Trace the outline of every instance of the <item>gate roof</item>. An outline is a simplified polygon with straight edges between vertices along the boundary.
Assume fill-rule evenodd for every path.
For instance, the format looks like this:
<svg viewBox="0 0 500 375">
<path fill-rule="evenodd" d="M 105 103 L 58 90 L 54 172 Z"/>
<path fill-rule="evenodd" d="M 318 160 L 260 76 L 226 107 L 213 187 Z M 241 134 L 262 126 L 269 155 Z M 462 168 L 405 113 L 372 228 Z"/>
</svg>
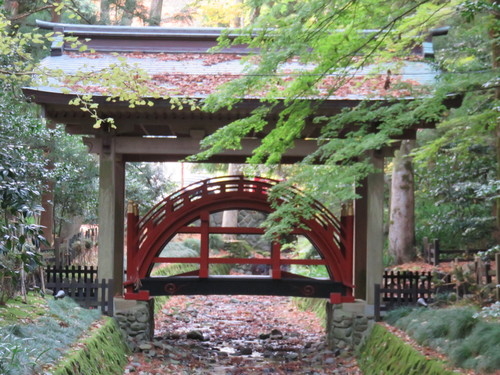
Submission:
<svg viewBox="0 0 500 375">
<path fill-rule="evenodd" d="M 114 64 L 120 64 L 124 58 L 133 71 L 135 66 L 147 72 L 151 78 L 148 85 L 163 94 L 199 100 L 212 93 L 221 84 L 245 74 L 240 59 L 251 52 L 245 45 L 232 46 L 212 55 L 209 50 L 216 45 L 222 29 L 211 28 L 195 29 L 178 29 L 155 27 L 131 27 L 80 25 L 38 22 L 40 27 L 54 30 L 62 35 L 76 37 L 95 53 L 83 52 L 71 42 L 59 40 L 52 45 L 51 54 L 40 63 L 44 68 L 60 70 L 70 75 L 80 72 L 92 73 L 108 69 Z M 92 128 L 93 118 L 68 102 L 76 94 L 93 93 L 93 101 L 98 102 L 101 117 L 113 117 L 118 126 L 113 135 L 120 138 L 120 142 L 125 159 L 130 161 L 147 160 L 156 161 L 177 160 L 197 152 L 199 140 L 232 121 L 245 117 L 260 104 L 258 94 L 244 98 L 242 102 L 230 110 L 221 110 L 214 114 L 191 108 L 172 108 L 168 100 L 152 99 L 154 106 L 137 106 L 131 109 L 126 102 L 111 103 L 105 100 L 109 93 L 106 88 L 95 85 L 77 84 L 66 85 L 55 80 L 49 81 L 48 85 L 25 88 L 25 94 L 44 106 L 46 116 L 53 121 L 66 124 L 68 133 L 98 136 L 102 130 Z M 326 96 L 326 89 L 336 81 L 335 75 L 326 77 L 324 84 L 323 101 L 318 110 L 318 115 L 332 115 L 347 107 L 355 107 L 363 100 L 384 101 L 387 94 L 399 97 L 403 100 L 412 100 L 407 90 L 387 90 L 383 87 L 387 75 L 368 75 L 372 66 L 354 74 L 353 79 L 336 91 L 335 96 Z M 432 83 L 437 72 L 422 58 L 432 55 L 432 43 L 427 43 L 418 48 L 402 63 L 398 73 L 392 75 L 391 79 L 418 87 Z M 311 121 L 304 129 L 301 139 L 296 142 L 296 148 L 285 155 L 283 161 L 293 162 L 312 152 L 316 146 L 315 138 L 319 135 L 320 127 Z M 245 141 L 243 150 L 223 153 L 215 157 L 213 161 L 243 161 L 257 144 L 257 139 L 266 134 L 265 130 Z M 310 68 L 293 59 L 283 66 L 282 74 Z M 408 129 L 399 139 L 414 139 L 416 129 Z M 95 152 L 101 152 L 97 143 L 89 140 Z M 166 145 L 175 143 L 175 147 L 169 146 L 170 154 L 165 154 Z M 395 71 L 395 66 L 387 66 L 382 69 Z M 145 141 L 145 137 L 157 139 Z"/>
</svg>

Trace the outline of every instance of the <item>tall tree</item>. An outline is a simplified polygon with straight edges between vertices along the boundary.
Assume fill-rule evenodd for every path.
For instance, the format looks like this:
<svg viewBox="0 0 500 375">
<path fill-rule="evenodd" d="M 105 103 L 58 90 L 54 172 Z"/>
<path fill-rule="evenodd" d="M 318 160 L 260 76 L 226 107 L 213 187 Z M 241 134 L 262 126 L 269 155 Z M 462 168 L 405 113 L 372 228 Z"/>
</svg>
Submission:
<svg viewBox="0 0 500 375">
<path fill-rule="evenodd" d="M 99 21 L 101 24 L 108 25 L 110 24 L 110 0 L 100 0 L 100 16 Z"/>
<path fill-rule="evenodd" d="M 163 0 L 152 0 L 151 3 L 150 13 L 149 15 L 150 21 L 149 19 L 149 24 L 153 26 L 160 26 L 161 20 L 162 18 Z"/>
<path fill-rule="evenodd" d="M 394 257 L 396 264 L 401 264 L 413 260 L 415 256 L 415 231 L 414 198 L 414 175 L 411 152 L 415 145 L 415 141 L 403 141 L 393 160 L 392 180 L 391 184 L 390 207 L 389 236 L 389 252 Z"/>
<path fill-rule="evenodd" d="M 500 27 L 488 2 L 472 2 L 464 1 L 449 22 L 451 28 L 449 34 L 436 41 L 436 62 L 443 72 L 440 84 L 449 87 L 450 91 L 463 93 L 462 107 L 450 111 L 444 120 L 438 125 L 436 130 L 427 130 L 419 133 L 419 148 L 416 153 L 417 197 L 417 238 L 424 236 L 441 239 L 443 246 L 455 248 L 485 248 L 499 241 L 494 239 L 496 213 L 492 205 L 500 193 L 500 181 L 497 176 L 498 162 L 495 158 L 496 131 L 498 126 L 498 100 L 495 95 L 498 88 L 498 70 L 492 67 L 492 47 L 491 30 Z"/>
<path fill-rule="evenodd" d="M 137 0 L 125 0 L 124 6 L 122 8 L 122 14 L 120 22 L 119 21 L 120 25 L 125 25 L 127 26 L 132 24 L 133 19 L 136 12 L 137 2 Z"/>
</svg>

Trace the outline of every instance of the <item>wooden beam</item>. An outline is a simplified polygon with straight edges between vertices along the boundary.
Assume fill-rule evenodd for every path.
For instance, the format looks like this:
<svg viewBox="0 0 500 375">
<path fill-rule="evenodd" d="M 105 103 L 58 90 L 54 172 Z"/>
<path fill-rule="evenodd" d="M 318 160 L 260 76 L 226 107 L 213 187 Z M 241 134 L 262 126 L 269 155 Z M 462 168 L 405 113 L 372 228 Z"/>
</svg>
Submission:
<svg viewBox="0 0 500 375">
<path fill-rule="evenodd" d="M 201 152 L 199 139 L 187 138 L 158 138 L 136 137 L 115 137 L 114 141 L 115 153 L 122 155 L 124 161 L 179 161 L 191 155 Z M 261 144 L 259 139 L 244 139 L 242 142 L 242 148 L 238 150 L 226 150 L 216 155 L 213 159 L 233 161 L 240 160 L 244 161 L 247 157 L 252 155 L 252 151 Z M 291 162 L 300 160 L 304 157 L 314 152 L 317 148 L 316 140 L 295 140 L 295 147 L 284 154 L 283 160 Z M 102 151 L 101 138 L 84 138 L 84 142 L 89 148 L 89 152 L 100 154 Z"/>
</svg>

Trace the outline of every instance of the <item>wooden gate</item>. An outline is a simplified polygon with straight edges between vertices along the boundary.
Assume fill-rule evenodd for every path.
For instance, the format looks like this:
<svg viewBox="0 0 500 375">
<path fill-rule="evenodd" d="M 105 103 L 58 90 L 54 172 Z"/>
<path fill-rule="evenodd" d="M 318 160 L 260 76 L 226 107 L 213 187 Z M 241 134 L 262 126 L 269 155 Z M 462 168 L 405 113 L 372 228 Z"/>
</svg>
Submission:
<svg viewBox="0 0 500 375">
<path fill-rule="evenodd" d="M 289 235 L 305 236 L 321 256 L 316 259 L 290 259 L 283 255 L 281 241 L 272 242 L 269 256 L 255 258 L 221 257 L 212 256 L 210 252 L 210 235 L 218 234 L 229 235 L 261 235 L 265 232 L 261 227 L 215 226 L 211 224 L 211 214 L 227 210 L 250 210 L 263 213 L 273 212 L 267 194 L 277 181 L 264 178 L 248 179 L 242 176 L 229 176 L 209 179 L 190 185 L 169 196 L 140 218 L 137 205 L 129 204 L 127 219 L 127 274 L 125 299 L 143 300 L 156 295 L 226 294 L 281 295 L 330 298 L 333 303 L 353 301 L 352 290 L 353 246 L 353 212 L 344 212 L 340 220 L 333 216 L 323 205 L 316 201 L 311 206 L 315 213 L 311 218 L 300 218 L 301 226 L 292 230 Z M 194 257 L 169 257 L 161 256 L 162 251 L 172 238 L 180 233 L 196 235 L 200 240 L 199 256 Z M 212 264 L 239 264 L 262 265 L 269 269 L 269 275 L 223 276 L 209 275 Z M 150 274 L 154 265 L 181 263 L 198 264 L 197 270 L 166 277 L 155 277 Z M 292 265 L 325 266 L 328 273 L 327 278 L 311 278 L 289 272 L 285 268 Z M 291 188 L 282 199 L 286 200 L 301 192 Z"/>
</svg>

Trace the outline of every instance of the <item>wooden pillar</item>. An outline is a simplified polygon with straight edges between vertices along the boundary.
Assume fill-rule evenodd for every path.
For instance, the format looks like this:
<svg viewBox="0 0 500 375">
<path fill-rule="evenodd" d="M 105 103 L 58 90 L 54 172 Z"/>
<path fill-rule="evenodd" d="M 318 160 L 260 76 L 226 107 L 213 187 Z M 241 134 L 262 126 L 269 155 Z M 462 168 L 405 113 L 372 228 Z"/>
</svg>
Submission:
<svg viewBox="0 0 500 375">
<path fill-rule="evenodd" d="M 366 187 L 367 183 L 366 178 L 356 189 L 356 194 L 361 197 L 354 202 L 354 271 L 355 298 L 366 300 L 366 283 L 367 261 L 367 234 L 366 230 L 367 226 L 367 200 L 366 195 L 367 189 Z"/>
<path fill-rule="evenodd" d="M 121 156 L 114 153 L 113 138 L 106 135 L 102 137 L 102 145 L 100 157 L 99 186 L 99 230 L 98 279 L 114 279 L 114 288 L 113 295 L 123 295 L 124 247 L 124 221 L 125 209 L 124 205 L 125 183 L 125 166 Z"/>
<path fill-rule="evenodd" d="M 383 222 L 384 212 L 384 181 L 383 166 L 384 160 L 383 156 L 375 152 L 371 158 L 373 165 L 378 171 L 369 175 L 366 180 L 366 205 L 367 209 L 366 216 L 366 235 L 367 243 L 366 247 L 367 251 L 366 256 L 367 261 L 366 276 L 366 301 L 368 305 L 374 305 L 374 284 L 381 284 L 384 269 L 383 264 L 384 228 Z"/>
<path fill-rule="evenodd" d="M 355 298 L 366 300 L 367 304 L 374 305 L 374 284 L 380 284 L 382 279 L 383 271 L 383 255 L 384 237 L 383 226 L 384 192 L 383 157 L 375 152 L 371 157 L 371 161 L 378 172 L 370 174 L 356 189 L 356 193 L 361 197 L 355 201 L 354 208 L 355 221 L 354 225 L 355 229 L 354 260 L 354 272 Z"/>
</svg>

